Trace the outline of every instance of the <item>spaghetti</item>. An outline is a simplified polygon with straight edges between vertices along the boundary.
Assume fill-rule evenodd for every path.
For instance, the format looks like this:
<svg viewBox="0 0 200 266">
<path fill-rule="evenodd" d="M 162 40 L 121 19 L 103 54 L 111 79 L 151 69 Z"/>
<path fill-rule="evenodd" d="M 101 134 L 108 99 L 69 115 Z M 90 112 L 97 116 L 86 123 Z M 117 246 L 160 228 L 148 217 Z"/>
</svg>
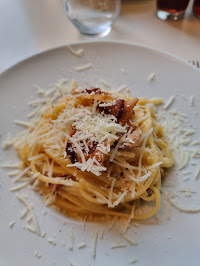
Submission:
<svg viewBox="0 0 200 266">
<path fill-rule="evenodd" d="M 98 88 L 85 89 L 74 87 L 71 92 L 61 97 L 56 104 L 48 103 L 45 110 L 37 119 L 34 127 L 29 128 L 25 133 L 19 135 L 15 141 L 14 146 L 25 166 L 30 168 L 28 175 L 36 177 L 34 188 L 47 199 L 48 203 L 58 207 L 68 215 L 80 217 L 101 218 L 108 215 L 126 218 L 129 222 L 133 219 L 140 220 L 150 218 L 158 212 L 160 205 L 160 196 L 161 176 L 163 169 L 173 165 L 173 157 L 163 134 L 163 128 L 157 121 L 154 113 L 149 104 L 155 104 L 159 102 L 134 98 L 114 92 L 105 92 Z M 148 205 L 148 208 L 141 208 Z"/>
</svg>

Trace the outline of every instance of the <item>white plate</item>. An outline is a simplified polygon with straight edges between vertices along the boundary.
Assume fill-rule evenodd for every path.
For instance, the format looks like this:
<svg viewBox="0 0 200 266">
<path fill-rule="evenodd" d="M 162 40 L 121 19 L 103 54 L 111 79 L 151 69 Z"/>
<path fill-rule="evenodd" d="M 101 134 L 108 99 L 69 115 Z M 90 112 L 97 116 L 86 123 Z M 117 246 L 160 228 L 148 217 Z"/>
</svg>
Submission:
<svg viewBox="0 0 200 266">
<path fill-rule="evenodd" d="M 26 223 L 26 219 L 19 219 L 20 213 L 24 208 L 23 204 L 17 200 L 14 193 L 9 192 L 9 187 L 13 185 L 12 179 L 7 176 L 7 171 L 0 169 L 1 192 L 0 197 L 0 264 L 8 266 L 25 265 L 69 265 L 68 258 L 77 265 L 113 265 L 117 266 L 126 265 L 134 258 L 138 259 L 136 265 L 199 265 L 200 254 L 199 249 L 200 242 L 199 237 L 200 213 L 194 214 L 185 214 L 171 208 L 171 219 L 167 220 L 163 208 L 161 208 L 161 221 L 156 224 L 143 224 L 139 228 L 133 227 L 128 231 L 128 236 L 137 242 L 137 246 L 132 246 L 127 243 L 127 248 L 111 249 L 111 245 L 120 238 L 120 234 L 115 230 L 110 232 L 105 228 L 104 239 L 98 239 L 97 243 L 96 258 L 92 257 L 91 253 L 92 241 L 91 233 L 96 227 L 100 232 L 105 227 L 87 223 L 84 231 L 83 224 L 66 218 L 45 207 L 41 198 L 27 187 L 23 192 L 28 195 L 28 201 L 33 205 L 42 232 L 48 233 L 44 239 L 22 228 Z M 166 54 L 140 46 L 118 43 L 86 43 L 73 45 L 76 47 L 84 47 L 85 53 L 82 58 L 76 57 L 65 47 L 58 48 L 35 56 L 17 65 L 4 73 L 0 79 L 0 104 L 1 108 L 0 117 L 1 143 L 5 138 L 8 131 L 13 135 L 20 129 L 12 123 L 14 119 L 25 120 L 29 109 L 26 104 L 35 94 L 33 84 L 37 84 L 43 88 L 48 88 L 49 84 L 53 84 L 60 78 L 64 77 L 76 79 L 79 85 L 90 86 L 103 85 L 98 81 L 103 78 L 115 88 L 127 84 L 131 89 L 132 96 L 163 97 L 165 101 L 172 95 L 177 96 L 171 107 L 188 114 L 193 125 L 197 131 L 193 138 L 199 138 L 200 118 L 199 120 L 200 107 L 199 103 L 200 99 L 200 72 L 188 64 Z M 169 178 L 178 182 L 178 187 L 188 187 L 198 190 L 200 180 L 195 181 L 192 174 L 190 180 L 184 183 L 182 171 L 175 170 L 169 173 Z M 16 155 L 13 150 L 5 151 L 0 150 L 0 156 L 3 160 L 3 163 L 16 160 Z M 82 72 L 76 72 L 73 68 L 89 62 L 93 64 L 92 68 Z M 187 206 L 195 205 L 200 206 L 199 193 L 186 201 Z M 70 242 L 68 231 L 71 227 L 74 233 L 75 242 L 73 250 L 69 250 Z M 76 245 L 84 239 L 87 243 L 87 247 L 79 250 Z M 195 95 L 195 106 L 191 107 L 188 102 L 191 95 Z M 146 79 L 153 72 L 157 73 L 155 80 L 150 82 Z M 54 247 L 47 240 L 55 237 L 57 243 Z M 38 250 L 41 255 L 40 260 L 34 256 L 34 250 Z M 17 221 L 13 228 L 9 228 L 9 223 L 13 220 Z M 190 170 L 194 173 L 196 166 L 190 166 L 185 170 Z M 41 214 L 47 209 L 47 215 Z M 121 68 L 125 69 L 126 73 L 122 73 Z M 62 246 L 61 241 L 65 243 L 66 247 Z"/>
</svg>

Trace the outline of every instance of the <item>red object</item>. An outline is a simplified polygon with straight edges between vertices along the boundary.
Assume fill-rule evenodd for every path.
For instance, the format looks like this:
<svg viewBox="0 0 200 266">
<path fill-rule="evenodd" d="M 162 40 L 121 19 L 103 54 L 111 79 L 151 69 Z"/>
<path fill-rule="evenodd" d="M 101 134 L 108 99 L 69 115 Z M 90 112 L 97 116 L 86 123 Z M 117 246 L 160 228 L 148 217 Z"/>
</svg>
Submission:
<svg viewBox="0 0 200 266">
<path fill-rule="evenodd" d="M 157 0 L 157 7 L 160 11 L 161 10 L 171 13 L 175 13 L 183 11 L 186 9 L 189 2 L 189 0 Z M 195 1 L 197 2 L 200 3 L 200 0 Z M 199 3 L 199 8 L 200 8 L 200 4 Z"/>
<path fill-rule="evenodd" d="M 193 11 L 196 15 L 200 17 L 200 0 L 195 0 L 193 6 Z"/>
</svg>

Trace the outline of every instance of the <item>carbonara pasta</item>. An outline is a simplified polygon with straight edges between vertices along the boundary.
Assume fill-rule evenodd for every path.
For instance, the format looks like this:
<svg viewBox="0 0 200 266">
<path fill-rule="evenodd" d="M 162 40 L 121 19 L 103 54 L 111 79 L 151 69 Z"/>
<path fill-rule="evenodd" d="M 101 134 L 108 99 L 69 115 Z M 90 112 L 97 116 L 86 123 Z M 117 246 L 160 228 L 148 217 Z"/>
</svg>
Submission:
<svg viewBox="0 0 200 266">
<path fill-rule="evenodd" d="M 37 118 L 35 126 L 17 137 L 14 146 L 25 166 L 30 168 L 29 175 L 37 178 L 33 185 L 38 192 L 44 196 L 49 203 L 58 207 L 69 216 L 97 218 L 108 216 L 115 216 L 130 219 L 142 220 L 152 217 L 158 212 L 160 205 L 160 195 L 161 177 L 163 169 L 173 165 L 173 157 L 163 134 L 163 128 L 157 121 L 154 113 L 149 103 L 156 103 L 156 101 L 149 101 L 144 98 L 138 99 L 112 92 L 107 92 L 97 88 L 79 88 L 75 86 L 70 92 L 59 99 L 56 104 L 47 103 L 45 111 Z M 149 206 L 143 210 L 142 206 Z"/>
</svg>

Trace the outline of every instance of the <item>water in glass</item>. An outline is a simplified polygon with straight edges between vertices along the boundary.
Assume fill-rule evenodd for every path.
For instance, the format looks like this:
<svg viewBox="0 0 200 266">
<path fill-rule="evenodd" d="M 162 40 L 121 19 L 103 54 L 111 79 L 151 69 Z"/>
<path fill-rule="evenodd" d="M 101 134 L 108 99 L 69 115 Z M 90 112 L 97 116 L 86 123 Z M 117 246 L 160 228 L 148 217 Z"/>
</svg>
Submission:
<svg viewBox="0 0 200 266">
<path fill-rule="evenodd" d="M 101 34 L 106 35 L 111 29 L 112 25 L 116 19 L 119 13 L 120 9 L 120 0 L 65 0 L 65 6 L 66 12 L 68 17 L 80 32 L 87 34 L 93 34 L 91 35 Z"/>
</svg>

